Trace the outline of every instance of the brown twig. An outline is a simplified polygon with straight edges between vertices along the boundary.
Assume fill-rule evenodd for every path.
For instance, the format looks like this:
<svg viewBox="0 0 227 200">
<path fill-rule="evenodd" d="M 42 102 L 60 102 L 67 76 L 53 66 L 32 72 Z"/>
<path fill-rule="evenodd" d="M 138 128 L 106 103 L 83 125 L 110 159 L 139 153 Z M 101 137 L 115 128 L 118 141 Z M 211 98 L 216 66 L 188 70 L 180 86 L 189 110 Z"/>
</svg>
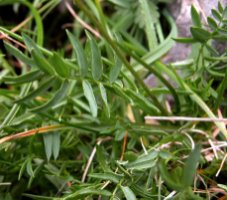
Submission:
<svg viewBox="0 0 227 200">
<path fill-rule="evenodd" d="M 11 28 L 11 32 L 17 32 L 19 30 L 29 22 L 32 18 L 32 16 L 30 16 L 28 17 L 20 23 L 15 27 L 12 29 Z"/>
<path fill-rule="evenodd" d="M 0 39 L 4 39 L 2 40 L 6 39 L 13 42 L 18 45 L 24 48 L 25 50 L 26 48 L 26 46 L 25 45 L 21 43 L 16 40 L 15 40 L 6 34 L 1 31 L 0 32 Z"/>
<path fill-rule="evenodd" d="M 93 33 L 97 38 L 101 38 L 100 33 L 96 30 L 93 28 L 79 17 L 68 2 L 66 1 L 65 3 L 66 7 L 74 18 L 86 29 Z"/>
<path fill-rule="evenodd" d="M 145 119 L 147 120 L 151 120 L 168 121 L 182 121 L 199 122 L 223 122 L 227 123 L 227 118 L 204 118 L 194 117 L 178 116 L 169 116 L 171 117 L 165 116 L 146 116 Z"/>
<path fill-rule="evenodd" d="M 122 151 L 120 159 L 122 161 L 123 160 L 126 147 L 127 143 L 128 131 L 125 132 L 127 133 L 125 133 L 122 147 Z"/>
<path fill-rule="evenodd" d="M 220 173 L 227 158 L 227 154 L 226 153 L 222 161 L 218 171 L 217 170 L 216 177 L 218 177 Z"/>
<path fill-rule="evenodd" d="M 6 136 L 0 139 L 0 144 L 14 140 L 22 138 L 31 136 L 36 134 L 45 133 L 51 131 L 53 131 L 64 126 L 65 125 L 49 125 L 51 126 L 47 126 L 34 129 L 18 133 L 11 135 Z"/>
<path fill-rule="evenodd" d="M 105 137 L 107 138 L 99 138 L 96 144 L 91 153 L 87 163 L 84 171 L 82 177 L 81 182 L 85 182 L 86 177 L 89 169 L 96 153 L 97 147 L 98 146 L 102 143 L 102 142 L 111 140 L 113 138 L 109 137 Z"/>
</svg>

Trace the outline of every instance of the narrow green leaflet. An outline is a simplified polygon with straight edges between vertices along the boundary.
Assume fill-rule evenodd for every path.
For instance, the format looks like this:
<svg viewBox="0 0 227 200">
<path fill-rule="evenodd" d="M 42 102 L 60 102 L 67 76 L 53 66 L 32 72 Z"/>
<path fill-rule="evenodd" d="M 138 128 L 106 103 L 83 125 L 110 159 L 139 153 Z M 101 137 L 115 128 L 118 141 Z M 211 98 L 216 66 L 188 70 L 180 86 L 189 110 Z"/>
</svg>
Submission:
<svg viewBox="0 0 227 200">
<path fill-rule="evenodd" d="M 38 112 L 45 111 L 51 108 L 55 105 L 63 100 L 66 96 L 68 92 L 69 85 L 69 81 L 67 80 L 66 80 L 62 83 L 61 87 L 49 101 L 43 105 L 30 109 L 30 111 L 34 112 Z"/>
<path fill-rule="evenodd" d="M 53 142 L 52 149 L 53 156 L 55 160 L 58 158 L 60 150 L 60 141 L 61 141 L 60 137 L 60 133 L 57 132 L 52 134 L 52 138 Z"/>
<path fill-rule="evenodd" d="M 22 36 L 23 40 L 28 48 L 28 49 L 31 54 L 33 58 L 35 63 L 40 69 L 48 74 L 50 74 L 54 75 L 55 73 L 54 69 L 53 68 L 48 61 L 47 61 L 42 53 L 36 44 L 30 37 L 23 33 Z"/>
<path fill-rule="evenodd" d="M 201 20 L 199 13 L 197 11 L 194 6 L 191 6 L 191 12 L 192 22 L 194 26 L 198 27 L 202 27 Z"/>
<path fill-rule="evenodd" d="M 27 172 L 29 176 L 34 177 L 34 172 L 32 166 L 32 159 L 30 158 L 28 158 L 26 164 L 26 172 Z"/>
<path fill-rule="evenodd" d="M 47 133 L 49 134 L 45 134 L 43 135 L 44 147 L 47 160 L 49 161 L 52 155 L 52 151 L 53 143 L 52 133 Z"/>
<path fill-rule="evenodd" d="M 140 186 L 139 184 L 133 183 L 130 185 L 130 187 L 134 193 L 134 194 L 139 196 L 142 197 L 144 197 L 140 199 L 147 200 L 154 200 L 156 196 L 157 195 L 155 195 L 149 190 L 143 185 Z"/>
<path fill-rule="evenodd" d="M 209 61 L 216 61 L 227 62 L 227 56 L 220 57 L 212 56 L 206 56 L 205 59 Z"/>
<path fill-rule="evenodd" d="M 104 173 L 93 173 L 89 174 L 89 178 L 90 177 L 97 179 L 106 180 L 116 183 L 117 185 L 123 177 L 123 175 L 119 175 L 112 172 L 106 172 Z"/>
<path fill-rule="evenodd" d="M 21 165 L 20 170 L 18 176 L 18 180 L 21 180 L 21 178 L 24 173 L 27 163 L 28 162 L 23 162 Z"/>
<path fill-rule="evenodd" d="M 82 46 L 77 38 L 73 36 L 73 34 L 68 31 L 66 31 L 74 50 L 76 54 L 78 64 L 80 68 L 81 77 L 82 76 L 86 76 L 88 71 L 88 64 L 87 59 L 84 53 L 84 51 L 82 47 Z"/>
<path fill-rule="evenodd" d="M 19 50 L 10 44 L 6 42 L 4 42 L 4 47 L 5 45 L 6 50 L 18 59 L 22 61 L 24 63 L 30 66 L 34 66 L 34 62 L 28 57 Z"/>
<path fill-rule="evenodd" d="M 89 43 L 91 50 L 91 67 L 92 75 L 95 80 L 99 80 L 101 78 L 103 71 L 102 67 L 101 54 L 100 50 L 97 43 L 93 37 L 89 34 L 88 37 L 89 35 Z"/>
<path fill-rule="evenodd" d="M 34 49 L 39 56 L 42 56 L 42 53 L 41 52 L 34 41 L 27 35 L 23 33 L 22 32 L 22 36 L 23 40 L 27 47 L 30 53 L 33 49 Z"/>
<path fill-rule="evenodd" d="M 220 1 L 218 1 L 218 11 L 221 13 L 223 13 L 224 10 L 222 5 Z"/>
<path fill-rule="evenodd" d="M 56 80 L 56 78 L 52 77 L 51 77 L 48 79 L 39 86 L 38 88 L 27 95 L 15 101 L 15 103 L 20 103 L 31 100 L 32 99 L 46 91 L 47 89 L 51 87 Z"/>
<path fill-rule="evenodd" d="M 116 85 L 113 85 L 113 90 L 114 88 L 115 93 L 124 99 L 129 102 L 133 102 L 132 101 L 128 95 L 126 94 L 125 93 L 120 86 Z"/>
<path fill-rule="evenodd" d="M 116 55 L 115 63 L 113 67 L 111 68 L 109 76 L 110 82 L 111 83 L 113 83 L 118 77 L 120 73 L 122 66 L 122 62 Z"/>
<path fill-rule="evenodd" d="M 124 195 L 127 200 L 136 200 L 137 199 L 135 195 L 131 189 L 129 187 L 125 186 L 121 186 L 121 190 L 123 191 Z"/>
<path fill-rule="evenodd" d="M 227 40 L 227 34 L 226 36 L 224 35 L 217 35 L 213 36 L 213 38 L 214 39 L 221 42 L 226 42 Z"/>
<path fill-rule="evenodd" d="M 188 157 L 183 170 L 182 179 L 182 184 L 185 188 L 189 187 L 192 183 L 196 172 L 197 167 L 200 157 L 201 145 L 196 145 L 194 150 L 190 153 L 189 157 Z"/>
<path fill-rule="evenodd" d="M 105 112 L 108 118 L 110 118 L 110 112 L 108 104 L 106 90 L 102 83 L 99 83 L 99 89 L 103 103 L 104 103 Z"/>
<path fill-rule="evenodd" d="M 74 104 L 79 108 L 87 112 L 90 112 L 90 109 L 88 105 L 82 101 L 78 99 L 74 98 L 71 98 Z"/>
<path fill-rule="evenodd" d="M 135 161 L 127 163 L 126 168 L 130 169 L 134 169 L 141 170 L 154 167 L 156 165 L 156 161 L 155 160 L 157 157 L 158 153 L 156 151 L 152 151 L 147 154 L 148 155 L 143 155 L 137 158 Z"/>
<path fill-rule="evenodd" d="M 45 152 L 48 162 L 53 154 L 54 158 L 54 159 L 58 159 L 57 158 L 59 154 L 60 148 L 60 134 L 58 133 L 47 133 L 49 134 L 44 134 L 43 137 Z"/>
<path fill-rule="evenodd" d="M 53 68 L 50 64 L 45 58 L 43 55 L 39 55 L 38 51 L 37 51 L 33 49 L 31 51 L 32 57 L 33 57 L 35 62 L 37 66 L 38 67 L 43 71 L 48 74 L 55 75 L 55 72 Z"/>
<path fill-rule="evenodd" d="M 7 83 L 8 84 L 22 84 L 31 82 L 36 80 L 44 76 L 44 73 L 42 71 L 38 70 L 35 70 L 31 71 L 25 74 L 21 75 L 17 77 L 13 76 L 7 76 L 3 77 L 3 81 Z"/>
<path fill-rule="evenodd" d="M 98 108 L 95 97 L 93 91 L 93 90 L 90 83 L 88 81 L 84 80 L 82 84 L 83 88 L 84 94 L 89 104 L 90 110 L 91 113 L 93 117 L 97 117 L 98 112 Z"/>
<path fill-rule="evenodd" d="M 223 23 L 225 19 L 226 21 L 227 17 L 227 6 L 226 6 L 223 12 L 223 19 L 224 17 L 223 21 Z"/>
<path fill-rule="evenodd" d="M 76 191 L 76 192 L 65 197 L 62 199 L 66 200 L 74 198 L 74 199 L 78 198 L 82 196 L 86 196 L 97 195 L 106 196 L 108 197 L 112 195 L 112 193 L 106 190 L 102 190 L 90 188 L 83 188 Z"/>
<path fill-rule="evenodd" d="M 137 106 L 141 107 L 142 109 L 148 113 L 153 113 L 151 112 L 158 113 L 160 112 L 158 108 L 156 107 L 149 101 L 143 96 L 142 95 L 135 92 L 131 90 L 127 89 L 126 91 L 126 95 L 127 93 L 133 100 L 135 102 Z"/>
<path fill-rule="evenodd" d="M 50 62 L 59 76 L 63 78 L 68 78 L 70 74 L 70 69 L 69 67 L 60 55 L 55 52 L 54 52 L 50 59 Z"/>
<path fill-rule="evenodd" d="M 213 9 L 211 10 L 212 14 L 216 20 L 221 21 L 222 20 L 222 16 L 221 15 L 217 10 Z"/>
<path fill-rule="evenodd" d="M 188 38 L 178 37 L 179 38 L 174 38 L 172 39 L 179 43 L 187 44 L 191 44 L 197 42 L 196 40 L 192 38 Z"/>
<path fill-rule="evenodd" d="M 201 28 L 195 27 L 191 27 L 191 28 L 190 30 L 192 35 L 194 39 L 200 42 L 204 43 L 206 42 L 211 38 L 211 34 L 207 31 Z"/>
<path fill-rule="evenodd" d="M 219 27 L 218 26 L 216 22 L 213 18 L 209 17 L 208 16 L 207 21 L 210 27 L 214 30 L 215 30 Z"/>
<path fill-rule="evenodd" d="M 107 100 L 107 96 L 105 88 L 102 83 L 99 83 L 99 87 L 101 95 L 103 102 L 107 105 L 108 104 Z"/>
</svg>

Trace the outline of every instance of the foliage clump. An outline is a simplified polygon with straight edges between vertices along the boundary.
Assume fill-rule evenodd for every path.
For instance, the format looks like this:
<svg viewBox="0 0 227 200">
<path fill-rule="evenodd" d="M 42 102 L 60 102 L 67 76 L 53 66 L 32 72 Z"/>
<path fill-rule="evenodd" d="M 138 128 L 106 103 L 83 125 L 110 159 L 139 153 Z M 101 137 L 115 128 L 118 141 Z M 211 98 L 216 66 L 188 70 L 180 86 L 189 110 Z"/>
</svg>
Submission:
<svg viewBox="0 0 227 200">
<path fill-rule="evenodd" d="M 17 10 L 27 7 L 28 17 L 20 24 L 7 24 L 0 27 L 3 43 L 0 57 L 1 69 L 0 74 L 1 94 L 0 133 L 0 199 L 54 199 L 58 200 L 75 199 L 215 199 L 226 197 L 225 170 L 225 151 L 227 135 L 225 118 L 227 112 L 226 103 L 227 69 L 227 51 L 219 52 L 215 47 L 214 42 L 227 42 L 227 8 L 218 3 L 218 8 L 212 10 L 212 16 L 207 17 L 207 24 L 203 24 L 196 8 L 192 6 L 191 13 L 193 25 L 190 30 L 192 38 L 177 38 L 177 27 L 169 13 L 160 9 L 160 1 L 141 0 L 137 1 L 127 0 L 86 1 L 75 0 L 75 5 L 57 0 L 43 1 L 1 0 L 0 7 L 10 6 Z M 45 20 L 51 12 L 57 13 L 58 6 L 66 5 L 66 11 L 72 14 L 76 19 L 70 26 L 72 30 L 65 29 L 65 39 L 61 48 L 53 50 L 45 45 L 51 38 L 45 35 Z M 178 42 L 192 44 L 192 52 L 189 58 L 179 62 L 163 64 L 162 59 L 174 44 L 174 40 Z M 156 83 L 152 88 L 145 84 L 144 80 L 150 73 L 155 77 Z M 169 30 L 168 34 L 162 30 Z M 167 24 L 168 28 L 162 27 Z"/>
</svg>

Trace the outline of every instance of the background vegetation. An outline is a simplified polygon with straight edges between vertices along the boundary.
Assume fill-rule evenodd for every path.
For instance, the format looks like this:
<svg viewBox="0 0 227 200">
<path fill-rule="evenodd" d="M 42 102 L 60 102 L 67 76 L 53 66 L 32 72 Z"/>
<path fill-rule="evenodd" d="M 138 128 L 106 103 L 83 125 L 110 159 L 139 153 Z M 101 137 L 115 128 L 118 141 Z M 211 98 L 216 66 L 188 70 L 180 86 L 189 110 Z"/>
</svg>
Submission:
<svg viewBox="0 0 227 200">
<path fill-rule="evenodd" d="M 218 8 L 212 10 L 212 15 L 202 22 L 198 11 L 192 6 L 191 11 L 193 25 L 190 29 L 192 38 L 177 38 L 177 26 L 165 8 L 168 1 L 132 0 L 79 1 L 70 2 L 57 0 L 0 0 L 0 29 L 1 33 L 0 72 L 0 137 L 0 199 L 8 200 L 15 199 L 54 199 L 58 200 L 79 199 L 160 199 L 225 199 L 227 190 L 226 180 L 227 176 L 226 159 L 227 134 L 225 117 L 227 112 L 226 90 L 227 82 L 227 50 L 219 51 L 212 44 L 227 41 L 227 7 L 217 2 Z M 192 45 L 192 52 L 188 59 L 166 64 L 161 61 L 176 41 Z M 151 73 L 153 78 L 152 88 L 145 84 L 144 80 Z M 179 122 L 175 116 L 186 116 L 192 118 L 180 118 Z M 165 116 L 167 121 L 158 120 L 159 116 Z"/>
</svg>

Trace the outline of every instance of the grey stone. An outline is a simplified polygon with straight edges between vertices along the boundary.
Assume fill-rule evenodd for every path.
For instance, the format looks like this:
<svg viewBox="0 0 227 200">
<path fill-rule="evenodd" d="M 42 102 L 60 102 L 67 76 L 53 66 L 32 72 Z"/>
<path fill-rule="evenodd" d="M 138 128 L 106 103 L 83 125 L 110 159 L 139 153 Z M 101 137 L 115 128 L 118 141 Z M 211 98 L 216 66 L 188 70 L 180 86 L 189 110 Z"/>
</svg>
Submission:
<svg viewBox="0 0 227 200">
<path fill-rule="evenodd" d="M 218 4 L 218 0 L 175 0 L 170 4 L 168 6 L 168 10 L 175 20 L 178 28 L 178 37 L 190 37 L 190 27 L 192 26 L 191 15 L 191 6 L 194 5 L 197 10 L 200 14 L 203 23 L 206 23 L 206 18 L 211 15 L 211 9 L 213 8 L 217 8 Z M 187 58 L 191 51 L 191 49 L 190 45 L 177 43 L 168 53 L 164 59 L 163 58 L 163 62 L 167 63 L 172 62 L 179 61 L 183 60 Z M 220 52 L 223 52 L 226 47 L 226 43 L 215 43 L 214 46 L 218 48 L 216 49 Z M 221 2 L 223 6 L 227 5 L 227 0 L 222 0 L 219 2 Z"/>
</svg>

